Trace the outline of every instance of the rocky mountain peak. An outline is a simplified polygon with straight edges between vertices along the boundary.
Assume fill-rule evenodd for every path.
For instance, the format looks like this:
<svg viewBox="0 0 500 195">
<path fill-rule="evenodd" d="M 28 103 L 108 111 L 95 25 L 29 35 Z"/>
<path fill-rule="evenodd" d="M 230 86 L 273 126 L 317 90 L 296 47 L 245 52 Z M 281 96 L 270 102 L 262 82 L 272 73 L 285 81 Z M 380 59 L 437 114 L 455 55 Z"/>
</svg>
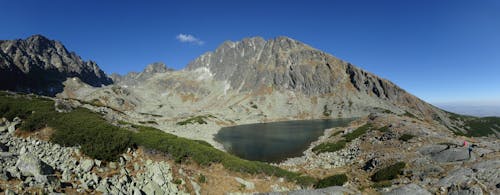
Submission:
<svg viewBox="0 0 500 195">
<path fill-rule="evenodd" d="M 69 52 L 60 41 L 51 40 L 41 35 L 34 35 L 25 39 L 7 40 L 0 41 L 0 89 L 4 89 L 42 94 L 47 95 L 54 95 L 63 90 L 62 83 L 69 77 L 77 77 L 87 84 L 98 87 L 102 85 L 107 85 L 113 82 L 99 67 L 95 62 L 83 60 L 73 52 Z"/>
<path fill-rule="evenodd" d="M 169 71 L 173 71 L 173 69 L 167 68 L 167 66 L 162 62 L 157 62 L 147 65 L 143 72 L 146 73 L 164 73 Z"/>
</svg>

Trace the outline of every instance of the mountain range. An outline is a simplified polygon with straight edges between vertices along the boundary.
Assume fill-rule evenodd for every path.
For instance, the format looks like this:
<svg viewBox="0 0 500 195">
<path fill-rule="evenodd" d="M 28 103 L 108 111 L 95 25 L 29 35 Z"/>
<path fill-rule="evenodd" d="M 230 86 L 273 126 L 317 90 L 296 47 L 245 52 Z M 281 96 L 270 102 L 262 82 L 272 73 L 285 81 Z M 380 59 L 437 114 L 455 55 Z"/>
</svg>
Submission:
<svg viewBox="0 0 500 195">
<path fill-rule="evenodd" d="M 365 116 L 374 112 L 382 112 L 411 115 L 427 121 L 434 121 L 444 125 L 455 131 L 465 132 L 461 121 L 451 120 L 448 113 L 427 103 L 407 92 L 388 80 L 381 78 L 354 65 L 296 40 L 282 36 L 267 41 L 260 37 L 246 38 L 240 41 L 226 41 L 213 51 L 208 52 L 193 60 L 183 70 L 175 71 L 162 63 L 154 63 L 147 66 L 143 72 L 133 72 L 122 76 L 115 73 L 109 77 L 92 61 L 84 61 L 73 52 L 69 52 L 59 41 L 54 41 L 40 35 L 35 35 L 23 40 L 0 41 L 1 49 L 0 53 L 1 81 L 0 89 L 37 93 L 46 95 L 84 99 L 88 101 L 97 101 L 121 110 L 158 115 L 168 118 L 186 117 L 192 113 L 215 114 L 221 116 L 226 122 L 235 124 L 295 119 L 344 118 Z M 76 78 L 71 81 L 66 78 Z"/>
</svg>

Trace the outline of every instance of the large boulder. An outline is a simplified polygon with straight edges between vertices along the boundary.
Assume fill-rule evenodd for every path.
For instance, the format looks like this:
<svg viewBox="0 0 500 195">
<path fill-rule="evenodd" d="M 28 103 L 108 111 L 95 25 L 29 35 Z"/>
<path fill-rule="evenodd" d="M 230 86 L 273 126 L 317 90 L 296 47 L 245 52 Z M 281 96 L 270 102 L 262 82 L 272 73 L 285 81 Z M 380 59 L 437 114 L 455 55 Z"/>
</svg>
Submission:
<svg viewBox="0 0 500 195">
<path fill-rule="evenodd" d="M 382 194 L 387 195 L 411 195 L 430 195 L 432 194 L 425 189 L 415 184 L 407 184 L 409 185 L 402 186 L 395 188 L 388 192 Z"/>
<path fill-rule="evenodd" d="M 54 172 L 53 168 L 33 155 L 28 153 L 25 153 L 20 155 L 18 160 L 16 164 L 16 166 L 24 176 L 32 176 L 47 175 L 54 174 Z"/>
<path fill-rule="evenodd" d="M 437 162 L 448 162 L 465 161 L 470 159 L 468 150 L 464 147 L 457 147 L 459 148 L 442 145 L 430 145 L 432 146 L 421 147 L 423 148 L 419 149 L 420 153 L 425 154 L 423 155 L 428 155 L 432 158 L 431 159 Z"/>
</svg>

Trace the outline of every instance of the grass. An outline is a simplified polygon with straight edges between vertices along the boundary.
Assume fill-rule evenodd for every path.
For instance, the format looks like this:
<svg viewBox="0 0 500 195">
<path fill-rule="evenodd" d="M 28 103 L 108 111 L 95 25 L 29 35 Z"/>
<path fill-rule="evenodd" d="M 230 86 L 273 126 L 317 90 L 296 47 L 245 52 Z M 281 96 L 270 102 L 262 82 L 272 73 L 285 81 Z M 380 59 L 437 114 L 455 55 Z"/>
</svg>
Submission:
<svg viewBox="0 0 500 195">
<path fill-rule="evenodd" d="M 338 151 L 342 149 L 346 146 L 348 142 L 350 142 L 366 133 L 368 130 L 372 129 L 372 125 L 370 124 L 366 124 L 358 128 L 353 131 L 342 136 L 344 139 L 340 140 L 336 142 L 328 142 L 322 143 L 316 146 L 312 149 L 313 152 L 317 154 L 327 152 L 333 152 Z M 339 133 L 337 132 L 334 134 L 336 135 Z"/>
<path fill-rule="evenodd" d="M 395 179 L 396 177 L 402 173 L 402 171 L 406 165 L 404 162 L 398 162 L 389 166 L 379 170 L 372 175 L 371 180 L 375 182 L 377 182 Z"/>
<path fill-rule="evenodd" d="M 178 163 L 196 163 L 202 166 L 208 166 L 219 163 L 223 165 L 227 170 L 244 173 L 253 174 L 261 174 L 286 178 L 287 180 L 292 181 L 304 186 L 309 186 L 316 182 L 314 178 L 279 168 L 263 162 L 245 160 L 216 149 L 206 142 L 197 140 L 191 140 L 166 133 L 155 128 L 137 125 L 132 125 L 138 132 L 134 132 L 110 124 L 98 114 L 84 108 L 77 108 L 68 113 L 59 113 L 54 110 L 54 103 L 52 100 L 36 97 L 2 94 L 0 96 L 0 116 L 9 118 L 9 120 L 17 116 L 34 124 L 38 121 L 42 121 L 48 126 L 52 127 L 54 131 L 51 138 L 52 142 L 65 146 L 80 146 L 83 153 L 93 158 L 102 160 L 111 161 L 116 160 L 118 156 L 124 152 L 126 148 L 134 146 L 139 146 L 167 153 L 173 159 Z M 30 124 L 26 126 L 28 130 L 32 130 L 37 127 Z M 206 117 L 214 117 L 210 115 Z"/>
<path fill-rule="evenodd" d="M 413 114 L 407 111 L 404 111 L 406 112 L 402 115 L 404 116 L 416 119 L 418 119 L 418 117 L 417 117 Z"/>
<path fill-rule="evenodd" d="M 389 126 L 386 125 L 386 126 L 381 127 L 377 129 L 378 131 L 383 132 L 388 132 L 389 130 Z"/>
<path fill-rule="evenodd" d="M 374 183 L 371 187 L 374 188 L 386 188 L 392 186 L 392 182 L 388 180 L 384 180 L 386 181 L 382 181 Z"/>
<path fill-rule="evenodd" d="M 347 174 L 336 174 L 338 175 L 333 175 L 320 180 L 315 184 L 315 188 L 323 188 L 331 186 L 341 186 L 346 183 L 348 179 L 346 175 Z"/>
<path fill-rule="evenodd" d="M 404 134 L 398 139 L 402 141 L 407 141 L 415 137 L 414 135 L 408 134 Z"/>
<path fill-rule="evenodd" d="M 317 154 L 327 152 L 333 152 L 338 151 L 344 148 L 346 148 L 345 147 L 347 143 L 345 140 L 340 140 L 340 141 L 332 143 L 327 142 L 319 144 L 312 149 L 313 152 Z"/>
<path fill-rule="evenodd" d="M 214 116 L 210 115 L 202 115 L 200 116 L 194 116 L 182 121 L 176 123 L 177 125 L 181 125 L 181 126 L 189 124 L 196 124 L 194 123 L 202 124 L 206 124 L 208 123 L 204 120 L 210 118 L 215 118 Z"/>
<path fill-rule="evenodd" d="M 373 127 L 372 126 L 371 124 L 366 124 L 349 133 L 344 135 L 343 136 L 347 142 L 349 142 L 359 137 L 364 134 Z"/>
</svg>

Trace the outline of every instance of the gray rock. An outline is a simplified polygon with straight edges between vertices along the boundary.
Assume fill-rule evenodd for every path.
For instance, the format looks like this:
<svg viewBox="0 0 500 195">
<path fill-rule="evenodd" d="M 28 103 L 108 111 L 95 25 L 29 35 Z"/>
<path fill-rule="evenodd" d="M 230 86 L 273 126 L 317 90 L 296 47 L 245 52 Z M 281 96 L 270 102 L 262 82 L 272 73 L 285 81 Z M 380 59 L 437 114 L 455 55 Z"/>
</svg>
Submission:
<svg viewBox="0 0 500 195">
<path fill-rule="evenodd" d="M 10 123 L 8 127 L 8 132 L 9 134 L 13 134 L 15 132 L 16 128 L 16 125 L 17 127 L 20 123 L 20 121 L 14 121 Z"/>
<path fill-rule="evenodd" d="M 470 187 L 454 187 L 450 189 L 448 195 L 483 195 L 483 192 L 480 187 L 474 186 Z"/>
<path fill-rule="evenodd" d="M 4 193 L 6 195 L 15 195 L 17 194 L 13 191 L 9 189 L 6 189 Z"/>
<path fill-rule="evenodd" d="M 447 150 L 432 154 L 431 157 L 434 160 L 438 162 L 452 162 L 469 160 L 469 154 L 467 148 L 451 148 Z"/>
<path fill-rule="evenodd" d="M 285 192 L 278 192 L 258 193 L 261 195 L 311 195 L 349 195 L 360 194 L 356 192 L 341 186 L 331 186 L 333 187 L 329 187 L 320 189 L 311 189 L 313 190 L 307 189 L 300 190 Z"/>
<path fill-rule="evenodd" d="M 143 195 L 142 191 L 141 190 L 137 188 L 133 188 L 133 195 Z"/>
<path fill-rule="evenodd" d="M 145 194 L 149 195 L 150 194 L 154 195 L 155 194 L 165 194 L 165 193 L 158 184 L 157 184 L 153 182 L 150 182 L 141 190 L 145 192 Z"/>
<path fill-rule="evenodd" d="M 67 113 L 72 111 L 73 109 L 73 105 L 68 101 L 60 99 L 56 99 L 55 102 L 54 106 L 56 111 L 62 113 Z"/>
<path fill-rule="evenodd" d="M 28 153 L 20 155 L 20 156 L 16 164 L 16 166 L 20 171 L 23 175 L 29 176 L 33 176 L 44 175 L 53 174 L 54 172 L 53 168 L 33 155 Z"/>
<path fill-rule="evenodd" d="M 93 168 L 94 164 L 94 160 L 90 159 L 86 159 L 82 161 L 81 160 L 80 168 L 82 172 L 86 173 L 88 172 Z"/>
<path fill-rule="evenodd" d="M 250 182 L 238 177 L 235 177 L 235 180 L 239 183 L 243 185 L 244 185 L 247 190 L 252 190 L 256 187 L 255 186 L 253 182 Z"/>
<path fill-rule="evenodd" d="M 415 184 L 407 184 L 409 185 L 402 186 L 395 188 L 388 192 L 382 193 L 385 195 L 426 195 L 430 195 L 432 194 L 425 189 Z"/>
<path fill-rule="evenodd" d="M 9 147 L 2 143 L 0 143 L 0 152 L 8 152 L 9 151 Z"/>
</svg>

